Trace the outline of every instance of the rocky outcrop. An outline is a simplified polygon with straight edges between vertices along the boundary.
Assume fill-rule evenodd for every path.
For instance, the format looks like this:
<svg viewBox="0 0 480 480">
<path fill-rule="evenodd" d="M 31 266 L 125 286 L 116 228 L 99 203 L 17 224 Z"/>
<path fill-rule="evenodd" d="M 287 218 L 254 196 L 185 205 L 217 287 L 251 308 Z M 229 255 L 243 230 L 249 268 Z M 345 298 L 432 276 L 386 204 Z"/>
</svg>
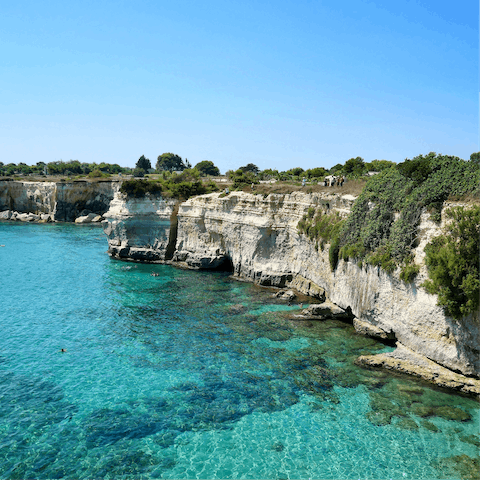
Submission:
<svg viewBox="0 0 480 480">
<path fill-rule="evenodd" d="M 104 231 L 107 236 L 108 244 L 108 252 L 110 256 L 120 259 L 137 261 L 162 262 L 172 258 L 176 237 L 175 225 L 178 202 L 174 200 L 168 201 L 160 197 L 147 196 L 141 199 L 126 199 L 121 193 L 117 191 L 108 211 L 104 215 Z"/>
<path fill-rule="evenodd" d="M 0 211 L 15 211 L 19 213 L 30 213 L 35 215 L 46 214 L 52 215 L 54 221 L 61 221 L 72 222 L 80 216 L 85 216 L 92 212 L 100 216 L 107 211 L 115 191 L 118 187 L 118 182 L 107 181 L 91 182 L 84 180 L 78 180 L 71 182 L 35 182 L 4 180 L 0 182 Z"/>
<path fill-rule="evenodd" d="M 40 214 L 28 213 L 22 213 L 14 211 L 7 210 L 0 213 L 0 220 L 5 220 L 25 222 L 40 223 L 50 223 L 54 221 L 53 214 L 44 213 Z"/>
<path fill-rule="evenodd" d="M 475 378 L 469 378 L 445 368 L 423 356 L 402 345 L 397 343 L 397 347 L 395 351 L 388 353 L 366 356 L 361 356 L 355 361 L 359 365 L 373 367 L 380 367 L 385 369 L 398 371 L 421 378 L 442 387 L 457 390 L 469 394 L 480 395 L 480 380 Z"/>
<path fill-rule="evenodd" d="M 399 279 L 398 272 L 388 274 L 376 267 L 358 265 L 354 262 L 340 260 L 335 271 L 331 270 L 328 255 L 329 245 L 319 246 L 297 231 L 298 221 L 313 207 L 347 216 L 355 198 L 347 195 L 294 193 L 286 195 L 271 194 L 265 197 L 241 192 L 234 192 L 226 196 L 217 193 L 196 197 L 178 205 L 178 215 L 173 215 L 174 206 L 161 199 L 151 199 L 134 201 L 117 198 L 113 203 L 105 223 L 110 254 L 119 258 L 161 261 L 171 259 L 172 263 L 189 268 L 229 268 L 237 278 L 248 280 L 263 285 L 295 290 L 323 301 L 327 299 L 341 309 L 337 314 L 352 319 L 357 332 L 399 344 L 423 358 L 460 374 L 478 377 L 480 373 L 479 328 L 480 321 L 478 313 L 458 321 L 445 315 L 443 309 L 436 305 L 437 297 L 430 295 L 420 286 L 427 274 L 423 265 L 417 278 L 413 283 L 406 283 Z M 416 261 L 422 265 L 424 246 L 430 238 L 440 233 L 440 227 L 429 220 L 429 216 L 426 212 L 421 219 L 419 245 L 414 253 Z M 167 234 L 169 219 L 175 227 L 175 233 Z M 329 313 L 321 312 L 316 315 L 325 317 Z"/>
<path fill-rule="evenodd" d="M 75 219 L 75 223 L 80 224 L 93 223 L 97 223 L 103 221 L 103 217 L 94 213 L 89 213 L 89 214 L 82 216 L 78 217 Z"/>
</svg>

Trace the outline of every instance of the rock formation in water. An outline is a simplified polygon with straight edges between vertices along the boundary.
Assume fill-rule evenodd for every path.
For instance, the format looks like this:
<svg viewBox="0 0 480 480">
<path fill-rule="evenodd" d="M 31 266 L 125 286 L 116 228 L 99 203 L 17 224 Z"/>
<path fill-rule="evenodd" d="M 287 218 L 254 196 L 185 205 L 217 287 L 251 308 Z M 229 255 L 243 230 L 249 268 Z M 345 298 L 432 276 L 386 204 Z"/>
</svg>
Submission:
<svg viewBox="0 0 480 480">
<path fill-rule="evenodd" d="M 336 269 L 332 272 L 328 256 L 329 245 L 321 248 L 297 230 L 298 223 L 311 207 L 318 207 L 347 216 L 355 198 L 349 195 L 292 193 L 284 195 L 272 194 L 265 196 L 234 192 L 226 196 L 215 193 L 196 197 L 182 203 L 155 198 L 127 200 L 118 193 L 105 216 L 104 228 L 108 238 L 110 255 L 118 258 L 143 261 L 169 261 L 180 266 L 198 269 L 231 268 L 234 276 L 267 286 L 288 287 L 321 300 L 326 297 L 353 318 L 354 327 L 359 333 L 397 342 L 399 355 L 394 360 L 363 358 L 363 364 L 381 365 L 415 374 L 432 381 L 455 371 L 464 381 L 436 383 L 469 392 L 480 392 L 480 381 L 472 377 L 480 377 L 479 313 L 457 320 L 445 315 L 443 309 L 437 305 L 437 296 L 428 294 L 420 285 L 427 276 L 423 248 L 430 239 L 440 233 L 442 227 L 429 220 L 427 212 L 421 217 L 419 245 L 415 250 L 415 262 L 422 266 L 419 275 L 410 284 L 399 279 L 398 271 L 389 274 L 376 267 L 340 260 Z M 433 370 L 428 362 L 446 370 L 443 374 Z"/>
<path fill-rule="evenodd" d="M 161 262 L 172 258 L 176 233 L 176 215 L 178 208 L 178 202 L 174 200 L 167 201 L 161 197 L 149 196 L 139 199 L 135 198 L 126 200 L 121 193 L 117 192 L 110 205 L 110 209 L 104 214 L 104 231 L 108 237 L 109 253 L 112 257 L 127 260 L 157 262 Z"/>
</svg>

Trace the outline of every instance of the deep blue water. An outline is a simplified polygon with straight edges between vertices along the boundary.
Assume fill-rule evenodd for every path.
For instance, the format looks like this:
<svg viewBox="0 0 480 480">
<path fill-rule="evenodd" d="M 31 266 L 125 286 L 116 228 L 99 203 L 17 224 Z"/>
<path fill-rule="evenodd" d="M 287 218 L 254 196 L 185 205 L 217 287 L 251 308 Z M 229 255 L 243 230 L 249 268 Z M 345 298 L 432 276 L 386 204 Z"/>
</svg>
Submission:
<svg viewBox="0 0 480 480">
<path fill-rule="evenodd" d="M 0 223 L 0 375 L 0 478 L 143 478 L 388 479 L 474 478 L 479 459 L 479 409 L 475 400 L 447 393 L 406 377 L 358 368 L 352 362 L 359 355 L 391 348 L 356 334 L 351 326 L 340 322 L 293 322 L 291 315 L 298 305 L 287 306 L 273 298 L 270 291 L 233 280 L 225 273 L 183 271 L 169 266 L 121 263 L 106 256 L 107 242 L 99 226 L 50 224 L 42 225 Z"/>
</svg>

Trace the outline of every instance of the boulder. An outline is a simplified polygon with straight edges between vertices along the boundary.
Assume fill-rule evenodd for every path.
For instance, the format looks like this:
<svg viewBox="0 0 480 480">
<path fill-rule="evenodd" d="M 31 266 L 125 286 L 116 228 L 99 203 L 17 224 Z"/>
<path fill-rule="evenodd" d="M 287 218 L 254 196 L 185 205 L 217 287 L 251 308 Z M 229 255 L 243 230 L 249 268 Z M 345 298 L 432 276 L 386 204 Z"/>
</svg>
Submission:
<svg viewBox="0 0 480 480">
<path fill-rule="evenodd" d="M 81 216 L 75 219 L 75 223 L 82 224 L 87 223 L 91 223 L 93 222 L 95 218 L 99 217 L 100 216 L 94 213 L 89 213 L 89 214 L 85 216 Z M 98 221 L 100 220 L 95 220 Z"/>
<path fill-rule="evenodd" d="M 321 320 L 333 318 L 340 319 L 351 319 L 352 315 L 347 311 L 341 308 L 328 300 L 322 303 L 311 305 L 305 309 L 303 309 L 299 315 L 295 315 L 295 318 L 301 318 Z"/>
<path fill-rule="evenodd" d="M 1 212 L 0 213 L 0 220 L 10 220 L 12 216 L 12 211 L 10 210 L 6 210 Z"/>
<path fill-rule="evenodd" d="M 294 300 L 296 297 L 296 295 L 293 290 L 281 290 L 273 295 L 275 297 L 289 302 Z"/>
<path fill-rule="evenodd" d="M 23 222 L 33 222 L 33 221 L 38 219 L 39 218 L 38 216 L 31 213 L 20 213 L 19 215 L 18 213 L 16 219 Z"/>
<path fill-rule="evenodd" d="M 395 335 L 393 331 L 387 332 L 377 326 L 354 317 L 353 323 L 355 330 L 360 334 L 384 340 L 395 340 Z"/>
</svg>

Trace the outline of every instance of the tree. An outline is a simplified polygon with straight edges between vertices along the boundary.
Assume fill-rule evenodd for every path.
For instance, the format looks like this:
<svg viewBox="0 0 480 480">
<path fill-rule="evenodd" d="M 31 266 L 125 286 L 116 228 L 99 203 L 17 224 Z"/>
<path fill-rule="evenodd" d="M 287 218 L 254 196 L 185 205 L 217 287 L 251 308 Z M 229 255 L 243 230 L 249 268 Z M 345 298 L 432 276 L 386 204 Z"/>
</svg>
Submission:
<svg viewBox="0 0 480 480">
<path fill-rule="evenodd" d="M 328 172 L 322 167 L 317 167 L 315 168 L 306 170 L 304 173 L 308 178 L 322 178 L 327 175 Z"/>
<path fill-rule="evenodd" d="M 385 160 L 379 160 L 375 159 L 370 162 L 365 164 L 367 169 L 373 171 L 379 172 L 396 165 L 396 163 L 391 161 Z"/>
<path fill-rule="evenodd" d="M 436 158 L 436 154 L 434 152 L 430 152 L 427 156 L 420 155 L 416 157 L 411 160 L 407 159 L 404 162 L 397 165 L 397 169 L 399 170 L 402 175 L 411 180 L 417 185 L 423 183 L 433 171 L 433 165 Z"/>
<path fill-rule="evenodd" d="M 234 172 L 232 171 L 228 172 L 229 179 L 233 181 L 233 189 L 240 189 L 253 183 L 258 185 L 259 181 L 253 172 L 248 171 L 246 172 L 240 168 Z"/>
<path fill-rule="evenodd" d="M 355 157 L 357 158 L 352 158 L 348 160 L 343 167 L 343 173 L 351 177 L 359 177 L 367 171 L 363 158 L 359 157 Z"/>
<path fill-rule="evenodd" d="M 220 175 L 220 170 L 216 167 L 212 161 L 205 160 L 196 164 L 194 168 L 199 171 L 202 176 L 213 175 L 211 176 L 216 176 Z"/>
<path fill-rule="evenodd" d="M 341 173 L 343 169 L 343 165 L 339 164 L 334 165 L 329 171 L 329 174 L 336 175 L 337 175 Z"/>
<path fill-rule="evenodd" d="M 135 177 L 144 177 L 145 173 L 145 170 L 142 168 L 136 167 L 133 171 L 134 178 Z"/>
<path fill-rule="evenodd" d="M 477 164 L 478 165 L 480 165 L 480 152 L 475 152 L 470 155 L 470 161 Z"/>
<path fill-rule="evenodd" d="M 180 156 L 172 153 L 164 153 L 157 158 L 156 167 L 157 171 L 184 171 L 187 167 Z"/>
<path fill-rule="evenodd" d="M 142 169 L 146 172 L 150 169 L 152 168 L 150 160 L 143 155 L 138 159 L 138 160 L 136 163 L 136 168 Z"/>
<path fill-rule="evenodd" d="M 480 231 L 480 206 L 475 206 L 469 210 L 462 207 L 448 209 L 445 214 L 453 220 L 447 226 L 444 234 L 434 238 L 425 248 L 425 262 L 427 266 L 430 279 L 425 281 L 423 285 L 429 293 L 438 294 L 438 304 L 444 307 L 447 314 L 457 319 L 476 311 L 479 307 L 480 280 L 478 258 Z"/>
<path fill-rule="evenodd" d="M 239 168 L 239 170 L 243 171 L 244 172 L 250 172 L 256 175 L 260 171 L 258 167 L 255 165 L 251 163 L 250 163 L 245 166 Z"/>
<path fill-rule="evenodd" d="M 304 172 L 303 168 L 299 167 L 295 167 L 285 172 L 286 173 L 293 176 L 297 176 L 297 177 L 303 174 Z"/>
</svg>

